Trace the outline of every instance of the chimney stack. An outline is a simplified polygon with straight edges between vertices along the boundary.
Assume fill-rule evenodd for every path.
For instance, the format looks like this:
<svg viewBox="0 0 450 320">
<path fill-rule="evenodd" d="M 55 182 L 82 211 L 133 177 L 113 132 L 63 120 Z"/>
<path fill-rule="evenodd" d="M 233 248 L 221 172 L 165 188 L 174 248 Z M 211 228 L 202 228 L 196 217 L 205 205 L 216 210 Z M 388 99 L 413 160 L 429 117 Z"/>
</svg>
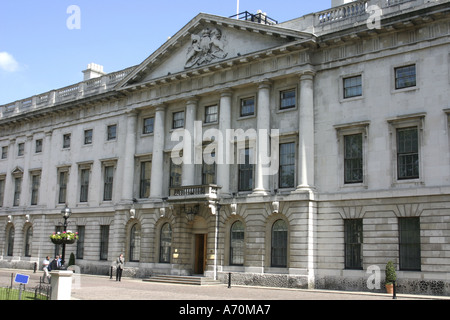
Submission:
<svg viewBox="0 0 450 320">
<path fill-rule="evenodd" d="M 106 74 L 106 73 L 103 72 L 103 66 L 93 63 L 89 64 L 88 63 L 87 69 L 83 71 L 82 71 L 84 75 L 84 81 L 100 77 Z"/>
<path fill-rule="evenodd" d="M 335 7 L 340 6 L 354 1 L 356 0 L 332 0 L 332 7 Z"/>
</svg>

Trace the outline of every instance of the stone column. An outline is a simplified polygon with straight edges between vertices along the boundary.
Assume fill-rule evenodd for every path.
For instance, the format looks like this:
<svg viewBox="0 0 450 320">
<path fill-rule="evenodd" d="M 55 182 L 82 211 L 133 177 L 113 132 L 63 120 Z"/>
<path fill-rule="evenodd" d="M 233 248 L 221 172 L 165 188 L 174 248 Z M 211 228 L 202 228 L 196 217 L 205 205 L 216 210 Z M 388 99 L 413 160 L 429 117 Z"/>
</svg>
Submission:
<svg viewBox="0 0 450 320">
<path fill-rule="evenodd" d="M 182 182 L 182 186 L 190 186 L 195 185 L 195 169 L 194 152 L 195 148 L 194 144 L 195 132 L 195 123 L 198 100 L 194 98 L 187 101 L 186 109 L 185 114 L 185 133 L 183 143 L 184 143 L 183 152 L 183 161 Z"/>
<path fill-rule="evenodd" d="M 31 189 L 30 172 L 29 172 L 32 155 L 33 150 L 32 146 L 33 142 L 33 135 L 28 135 L 25 143 L 24 156 L 24 164 L 22 181 L 21 190 L 20 202 L 20 206 L 28 207 L 30 205 L 31 197 Z"/>
<path fill-rule="evenodd" d="M 163 198 L 163 182 L 164 156 L 165 134 L 165 108 L 163 105 L 156 108 L 154 134 L 154 138 L 152 160 L 151 176 L 150 197 L 155 200 Z"/>
<path fill-rule="evenodd" d="M 133 111 L 127 112 L 127 126 L 125 147 L 124 158 L 123 170 L 122 191 L 122 200 L 131 201 L 133 198 L 134 181 L 135 159 L 136 146 L 137 122 L 137 112 Z"/>
<path fill-rule="evenodd" d="M 230 169 L 231 161 L 229 157 L 233 146 L 233 142 L 226 131 L 231 128 L 231 110 L 232 90 L 226 90 L 221 93 L 219 121 L 219 131 L 221 135 L 217 140 L 216 164 L 217 183 L 221 188 L 220 193 L 227 196 L 230 192 Z"/>
<path fill-rule="evenodd" d="M 43 162 L 41 176 L 41 180 L 39 193 L 39 203 L 46 205 L 47 208 L 54 207 L 54 197 L 55 193 L 50 190 L 50 182 L 54 176 L 54 175 L 57 170 L 53 172 L 54 167 L 52 164 L 52 131 L 45 131 L 45 138 L 43 144 Z M 60 183 L 57 179 L 53 181 L 58 181 L 57 185 Z M 59 196 L 59 189 L 57 193 Z M 56 178 L 59 179 L 59 177 Z"/>
<path fill-rule="evenodd" d="M 269 141 L 270 123 L 270 81 L 264 79 L 259 85 L 258 89 L 257 112 L 257 127 L 258 131 L 255 158 L 257 162 L 255 169 L 255 183 L 254 194 L 264 195 L 269 193 L 269 174 L 268 170 L 269 164 L 266 162 L 270 155 L 270 145 Z"/>
<path fill-rule="evenodd" d="M 299 110 L 299 145 L 298 156 L 299 154 L 297 173 L 298 171 L 298 184 L 297 191 L 314 189 L 315 184 L 314 179 L 315 142 L 314 135 L 314 79 L 315 73 L 312 71 L 306 71 L 300 75 L 300 87 Z"/>
<path fill-rule="evenodd" d="M 8 169 L 7 170 L 7 174 L 5 180 L 3 207 L 13 207 L 13 200 L 15 184 L 15 177 L 11 174 L 15 168 L 16 162 L 15 163 L 17 149 L 16 146 L 16 139 L 12 139 L 9 143 L 8 148 L 8 154 L 7 158 L 8 163 L 7 165 Z"/>
</svg>

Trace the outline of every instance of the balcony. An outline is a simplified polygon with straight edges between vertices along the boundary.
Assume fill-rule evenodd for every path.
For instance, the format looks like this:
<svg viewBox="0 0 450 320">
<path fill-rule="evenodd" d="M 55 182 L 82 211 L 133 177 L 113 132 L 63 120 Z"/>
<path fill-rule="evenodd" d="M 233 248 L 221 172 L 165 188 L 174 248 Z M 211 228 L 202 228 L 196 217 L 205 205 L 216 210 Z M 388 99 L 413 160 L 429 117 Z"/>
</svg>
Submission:
<svg viewBox="0 0 450 320">
<path fill-rule="evenodd" d="M 216 185 L 198 185 L 196 186 L 186 186 L 174 187 L 169 189 L 169 196 L 168 201 L 173 202 L 193 202 L 214 200 L 218 199 L 218 191 L 220 187 Z"/>
</svg>

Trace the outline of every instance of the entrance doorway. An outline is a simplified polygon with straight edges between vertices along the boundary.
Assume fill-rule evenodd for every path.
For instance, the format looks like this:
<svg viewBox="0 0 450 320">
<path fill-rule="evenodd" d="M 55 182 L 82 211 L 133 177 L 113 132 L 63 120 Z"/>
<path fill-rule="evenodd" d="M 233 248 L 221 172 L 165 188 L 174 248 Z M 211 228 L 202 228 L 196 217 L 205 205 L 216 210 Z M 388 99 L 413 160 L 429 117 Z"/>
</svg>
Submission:
<svg viewBox="0 0 450 320">
<path fill-rule="evenodd" d="M 207 234 L 195 234 L 195 252 L 194 269 L 194 273 L 197 274 L 203 274 L 205 270 L 206 266 L 206 262 L 207 252 L 206 250 L 207 246 Z"/>
</svg>

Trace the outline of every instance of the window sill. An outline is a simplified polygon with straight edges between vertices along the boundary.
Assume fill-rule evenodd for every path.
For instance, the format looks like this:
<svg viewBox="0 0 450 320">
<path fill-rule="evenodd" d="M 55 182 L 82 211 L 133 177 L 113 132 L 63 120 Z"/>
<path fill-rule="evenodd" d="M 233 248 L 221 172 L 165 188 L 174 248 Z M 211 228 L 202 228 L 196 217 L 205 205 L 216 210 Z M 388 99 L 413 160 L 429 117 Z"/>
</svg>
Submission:
<svg viewBox="0 0 450 320">
<path fill-rule="evenodd" d="M 279 108 L 276 110 L 276 114 L 280 114 L 288 112 L 294 112 L 298 110 L 297 106 L 294 107 L 286 108 L 283 109 Z"/>
<path fill-rule="evenodd" d="M 400 187 L 407 186 L 405 187 L 418 186 L 425 186 L 425 183 L 420 178 L 418 179 L 413 179 L 397 180 L 394 182 L 393 182 L 391 186 L 394 187 Z"/>
<path fill-rule="evenodd" d="M 360 101 L 365 99 L 364 95 L 360 95 L 362 96 L 357 96 L 346 98 L 340 98 L 339 101 L 341 104 L 349 102 Z"/>
<path fill-rule="evenodd" d="M 242 120 L 246 120 L 254 118 L 256 118 L 256 114 L 252 114 L 254 115 L 239 116 L 236 120 L 238 121 Z"/>
<path fill-rule="evenodd" d="M 395 89 L 391 90 L 391 94 L 401 93 L 408 92 L 416 91 L 417 90 L 418 92 L 419 88 L 418 86 L 412 86 L 414 87 L 410 87 L 398 89 L 393 88 Z"/>
</svg>

